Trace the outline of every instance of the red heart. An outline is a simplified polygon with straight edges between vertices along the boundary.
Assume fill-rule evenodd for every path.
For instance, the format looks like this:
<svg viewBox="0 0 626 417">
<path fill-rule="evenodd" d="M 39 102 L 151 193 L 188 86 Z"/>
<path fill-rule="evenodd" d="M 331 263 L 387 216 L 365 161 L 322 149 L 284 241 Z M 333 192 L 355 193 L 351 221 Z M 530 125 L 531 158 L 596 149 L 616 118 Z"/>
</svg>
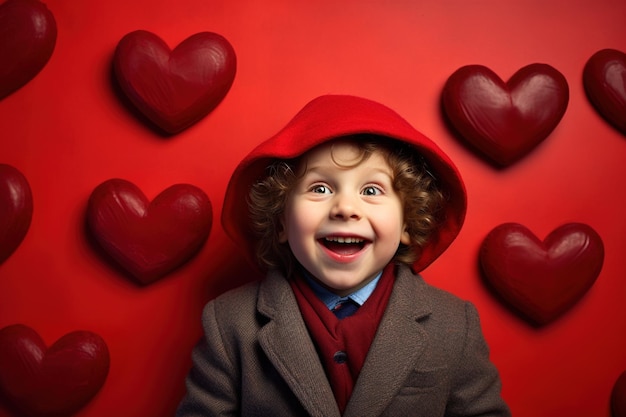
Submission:
<svg viewBox="0 0 626 417">
<path fill-rule="evenodd" d="M 27 180 L 17 169 L 5 164 L 0 164 L 0 265 L 17 249 L 28 231 L 31 222 L 33 209 L 32 193 Z"/>
<path fill-rule="evenodd" d="M 560 121 L 566 110 L 569 98 L 569 91 L 567 81 L 561 73 L 549 65 L 536 63 L 527 66 L 516 72 L 505 84 L 491 69 L 478 65 L 471 65 L 462 67 L 452 74 L 447 81 L 442 92 L 442 103 L 444 111 L 451 124 L 465 140 L 498 165 L 505 166 L 512 164 L 527 154 L 548 136 Z"/>
<path fill-rule="evenodd" d="M 601 115 L 616 127 L 623 133 L 626 134 L 626 56 L 623 52 L 611 49 L 605 49 L 597 52 L 589 59 L 584 68 L 583 75 L 583 81 L 586 93 L 589 99 Z"/>
<path fill-rule="evenodd" d="M 166 275 L 192 258 L 202 247 L 209 235 L 212 224 L 212 206 L 206 194 L 197 187 L 186 184 L 173 185 L 161 193 L 150 203 L 142 192 L 132 183 L 119 179 L 111 179 L 98 186 L 90 196 L 87 213 L 87 223 L 95 239 L 108 255 L 123 268 L 143 284 L 148 284 Z"/>
<path fill-rule="evenodd" d="M 588 290 L 593 284 L 601 271 L 604 257 L 603 243 L 599 235 L 588 225 L 577 223 L 569 223 L 558 228 L 549 234 L 543 242 L 522 225 L 514 223 L 507 223 L 494 228 L 483 241 L 480 253 L 480 262 L 486 279 L 500 296 L 515 309 L 537 324 L 542 325 L 551 322 L 573 306 Z"/>
<path fill-rule="evenodd" d="M 611 395 L 611 408 L 613 417 L 626 417 L 626 371 L 624 371 L 618 378 L 614 385 Z"/>
<path fill-rule="evenodd" d="M 226 95 L 234 80 L 236 69 L 236 56 L 233 48 L 225 38 L 216 33 L 202 32 L 191 36 L 171 51 L 166 43 L 157 36 L 147 31 L 135 31 L 124 36 L 117 46 L 114 58 L 114 71 L 122 90 L 130 100 L 145 116 L 162 129 L 171 134 L 179 132 L 200 120 L 216 107 Z"/>
<path fill-rule="evenodd" d="M 54 17 L 44 4 L 36 0 L 8 0 L 0 6 L 0 100 L 23 86 L 42 70 L 52 55 L 55 46 L 57 34 L 56 23 Z"/>
<path fill-rule="evenodd" d="M 88 403 L 98 392 L 105 382 L 109 368 L 109 353 L 105 342 L 99 335 L 85 331 L 75 331 L 62 337 L 48 349 L 39 335 L 26 325 L 17 324 L 0 329 L 0 390 L 11 407 L 28 416 L 69 416 Z"/>
</svg>

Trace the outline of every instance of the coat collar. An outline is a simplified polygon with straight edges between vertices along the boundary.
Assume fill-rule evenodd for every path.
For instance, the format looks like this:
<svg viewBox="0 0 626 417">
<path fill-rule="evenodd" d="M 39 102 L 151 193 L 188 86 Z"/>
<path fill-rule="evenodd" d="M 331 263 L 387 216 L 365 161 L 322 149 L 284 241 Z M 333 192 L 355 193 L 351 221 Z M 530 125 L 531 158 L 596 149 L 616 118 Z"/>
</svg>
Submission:
<svg viewBox="0 0 626 417">
<path fill-rule="evenodd" d="M 272 363 L 311 416 L 341 417 L 335 401 L 332 391 L 317 353 L 301 315 L 295 297 L 287 280 L 279 272 L 270 272 L 265 280 L 261 283 L 257 307 L 259 312 L 268 317 L 269 321 L 259 332 L 259 341 L 262 348 Z"/>
<path fill-rule="evenodd" d="M 419 276 L 415 275 L 406 267 L 399 267 L 395 284 L 385 313 L 379 327 L 344 414 L 345 417 L 369 415 L 380 415 L 392 400 L 410 373 L 414 368 L 426 345 L 427 335 L 420 322 L 431 314 L 432 310 L 429 298 L 425 297 L 425 284 Z M 377 401 L 370 401 L 375 396 Z"/>
<path fill-rule="evenodd" d="M 426 343 L 426 334 L 419 321 L 429 315 L 432 310 L 429 301 L 424 295 L 423 288 L 426 284 L 407 267 L 400 267 L 387 309 L 381 321 L 378 331 L 343 416 L 380 415 L 388 405 L 421 354 Z M 311 416 L 340 417 L 329 383 L 319 357 L 302 318 L 294 295 L 287 281 L 280 273 L 271 272 L 261 285 L 257 307 L 259 312 L 270 320 L 259 332 L 260 346 Z M 375 402 L 369 401 L 374 395 L 379 399 Z"/>
</svg>

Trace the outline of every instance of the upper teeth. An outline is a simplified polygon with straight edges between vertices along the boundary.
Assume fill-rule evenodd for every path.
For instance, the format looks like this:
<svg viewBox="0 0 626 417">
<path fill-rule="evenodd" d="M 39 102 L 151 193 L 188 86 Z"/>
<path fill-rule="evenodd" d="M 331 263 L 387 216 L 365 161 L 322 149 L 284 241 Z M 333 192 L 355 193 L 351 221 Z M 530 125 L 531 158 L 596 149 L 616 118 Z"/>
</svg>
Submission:
<svg viewBox="0 0 626 417">
<path fill-rule="evenodd" d="M 340 243 L 349 243 L 347 244 L 356 243 L 361 243 L 365 240 L 364 239 L 353 237 L 326 237 L 326 240 L 329 241 Z"/>
</svg>

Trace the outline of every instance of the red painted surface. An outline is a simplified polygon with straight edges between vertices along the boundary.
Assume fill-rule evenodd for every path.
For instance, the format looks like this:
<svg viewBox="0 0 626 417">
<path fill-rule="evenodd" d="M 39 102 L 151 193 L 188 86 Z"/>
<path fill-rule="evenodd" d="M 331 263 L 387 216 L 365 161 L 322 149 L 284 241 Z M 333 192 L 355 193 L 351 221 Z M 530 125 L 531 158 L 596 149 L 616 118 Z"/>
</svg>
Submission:
<svg viewBox="0 0 626 417">
<path fill-rule="evenodd" d="M 435 141 L 457 162 L 468 187 L 469 209 L 464 229 L 449 250 L 423 273 L 426 280 L 477 304 L 493 359 L 501 371 L 505 396 L 515 417 L 594 416 L 609 417 L 612 388 L 626 368 L 626 232 L 624 180 L 626 176 L 626 136 L 606 121 L 589 101 L 583 85 L 583 68 L 593 53 L 608 48 L 626 52 L 626 3 L 613 1 L 500 1 L 340 2 L 324 0 L 314 2 L 195 0 L 78 2 L 70 0 L 46 0 L 46 5 L 56 19 L 57 35 L 54 51 L 44 68 L 23 86 L 0 101 L 0 163 L 16 167 L 27 179 L 33 194 L 32 222 L 21 244 L 0 267 L 0 329 L 20 322 L 34 329 L 48 346 L 72 331 L 85 330 L 100 335 L 110 352 L 110 369 L 102 389 L 77 415 L 83 417 L 122 415 L 126 417 L 170 417 L 183 393 L 192 347 L 200 336 L 200 311 L 206 301 L 229 288 L 252 278 L 218 223 L 226 183 L 237 162 L 253 147 L 277 131 L 311 98 L 331 92 L 360 95 L 388 104 Z M 206 192 L 213 206 L 213 227 L 205 246 L 187 263 L 151 285 L 136 285 L 97 252 L 86 231 L 87 200 L 97 186 L 113 177 L 133 182 L 151 200 L 172 184 L 191 184 Z M 475 153 L 447 127 L 441 108 L 441 92 L 449 76 L 464 65 L 485 65 L 505 80 L 531 63 L 545 63 L 557 69 L 569 83 L 569 101 L 564 115 L 552 132 L 528 154 L 507 168 L 496 168 Z M 151 31 L 173 48 L 193 34 L 208 31 L 225 37 L 237 53 L 237 74 L 227 96 L 208 115 L 178 134 L 165 137 L 124 102 L 113 76 L 113 59 L 116 47 L 125 35 L 137 30 Z M 541 239 L 564 223 L 588 224 L 601 236 L 605 251 L 603 267 L 594 284 L 570 310 L 544 327 L 531 326 L 491 293 L 480 273 L 478 254 L 482 241 L 494 227 L 507 222 L 521 223 Z M 0 417 L 14 416 L 0 407 Z"/>
</svg>

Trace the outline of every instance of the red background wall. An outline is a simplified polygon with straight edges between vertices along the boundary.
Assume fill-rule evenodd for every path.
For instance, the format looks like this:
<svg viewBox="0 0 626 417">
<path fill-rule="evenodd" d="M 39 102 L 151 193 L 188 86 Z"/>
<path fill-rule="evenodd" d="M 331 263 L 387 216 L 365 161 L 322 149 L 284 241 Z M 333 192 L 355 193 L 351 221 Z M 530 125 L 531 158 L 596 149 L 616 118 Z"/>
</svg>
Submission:
<svg viewBox="0 0 626 417">
<path fill-rule="evenodd" d="M 505 396 L 515 417 L 608 416 L 610 392 L 617 377 L 626 369 L 626 303 L 625 220 L 626 137 L 608 125 L 591 107 L 582 87 L 582 69 L 589 56 L 604 47 L 626 51 L 626 2 L 616 0 L 348 1 L 293 2 L 289 1 L 124 0 L 94 1 L 46 0 L 59 25 L 56 48 L 48 64 L 29 84 L 0 101 L 0 163 L 12 165 L 26 176 L 33 191 L 34 213 L 28 234 L 16 252 L 0 266 L 0 328 L 20 322 L 32 327 L 50 344 L 68 332 L 81 329 L 96 332 L 106 340 L 111 354 L 110 374 L 99 394 L 78 415 L 86 417 L 113 416 L 171 416 L 184 390 L 184 378 L 190 364 L 190 350 L 200 335 L 199 313 L 205 302 L 227 288 L 249 279 L 218 222 L 226 183 L 237 162 L 255 145 L 272 134 L 311 98 L 326 93 L 345 93 L 365 96 L 388 104 L 443 147 L 457 163 L 468 185 L 469 209 L 465 227 L 454 245 L 423 274 L 428 281 L 476 303 L 495 362 L 501 372 Z M 123 178 L 137 184 L 150 199 L 172 184 L 191 183 L 206 191 L 214 206 L 214 224 L 209 240 L 197 256 L 180 269 L 152 285 L 140 287 L 109 266 L 87 241 L 84 226 L 86 204 L 92 189 L 109 178 Z M 192 127 L 173 137 L 163 138 L 124 106 L 112 87 L 111 62 L 116 45 L 124 35 L 139 28 L 154 32 L 173 47 L 195 32 L 212 31 L 227 37 L 238 55 L 237 76 L 229 94 L 215 111 Z M 439 105 L 442 87 L 453 71 L 466 64 L 484 64 L 506 79 L 523 66 L 536 62 L 551 64 L 567 78 L 570 90 L 569 106 L 560 124 L 538 148 L 515 165 L 499 171 L 472 153 L 445 127 Z M 494 227 L 505 222 L 521 222 L 541 238 L 565 222 L 588 223 L 602 236 L 606 251 L 603 271 L 593 287 L 573 309 L 552 324 L 537 328 L 520 319 L 486 289 L 476 262 L 481 239 Z M 12 415 L 0 408 L 0 417 Z"/>
</svg>

